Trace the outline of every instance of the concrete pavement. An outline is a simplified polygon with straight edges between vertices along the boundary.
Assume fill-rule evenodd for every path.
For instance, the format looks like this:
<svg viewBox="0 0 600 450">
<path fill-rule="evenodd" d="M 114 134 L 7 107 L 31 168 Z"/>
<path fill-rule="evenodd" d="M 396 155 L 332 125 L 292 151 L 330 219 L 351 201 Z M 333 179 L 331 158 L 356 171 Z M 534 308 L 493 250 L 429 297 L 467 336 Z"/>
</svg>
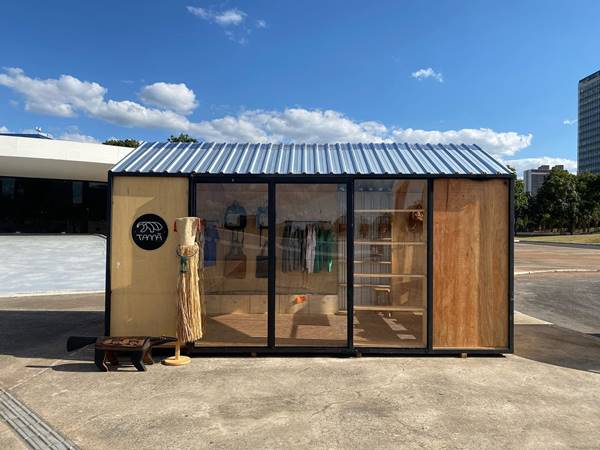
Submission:
<svg viewBox="0 0 600 450">
<path fill-rule="evenodd" d="M 69 334 L 101 334 L 103 299 L 100 295 L 0 299 L 0 384 L 83 449 L 175 448 L 396 448 L 400 447 L 469 448 L 597 448 L 600 441 L 600 338 L 556 325 L 591 326 L 584 320 L 586 303 L 597 297 L 599 273 L 583 274 L 536 275 L 516 278 L 516 307 L 537 314 L 549 305 L 574 303 L 577 307 L 552 310 L 546 321 L 518 313 L 515 319 L 515 354 L 504 357 L 372 358 L 195 358 L 188 367 L 151 366 L 145 374 L 128 368 L 108 373 L 96 372 L 89 347 L 67 355 L 63 347 Z M 521 267 L 548 267 L 551 256 L 567 267 L 597 266 L 600 250 L 591 255 L 548 255 L 561 250 L 555 247 L 538 252 L 516 250 Z M 0 424 L 0 448 L 9 448 L 17 442 Z M 572 323 L 560 323 L 559 316 L 568 316 L 573 309 Z"/>
<path fill-rule="evenodd" d="M 374 448 L 421 447 L 461 448 L 593 448 L 600 438 L 600 339 L 517 314 L 515 330 L 516 353 L 505 357 L 437 358 L 195 358 L 189 366 L 176 368 L 159 365 L 150 366 L 147 373 L 134 372 L 130 367 L 104 374 L 96 372 L 90 347 L 67 355 L 64 348 L 67 335 L 101 333 L 102 311 L 93 311 L 94 305 L 101 305 L 100 297 L 72 300 L 84 303 L 89 311 L 53 310 L 20 311 L 12 304 L 12 311 L 0 311 L 0 384 L 82 448 L 129 449 L 134 441 L 137 448 L 350 448 L 370 446 Z M 16 441 L 0 428 L 0 444 Z"/>
<path fill-rule="evenodd" d="M 539 274 L 517 277 L 517 289 L 516 308 L 521 312 L 566 328 L 572 329 L 583 333 L 600 334 L 600 273 L 557 273 Z"/>
</svg>

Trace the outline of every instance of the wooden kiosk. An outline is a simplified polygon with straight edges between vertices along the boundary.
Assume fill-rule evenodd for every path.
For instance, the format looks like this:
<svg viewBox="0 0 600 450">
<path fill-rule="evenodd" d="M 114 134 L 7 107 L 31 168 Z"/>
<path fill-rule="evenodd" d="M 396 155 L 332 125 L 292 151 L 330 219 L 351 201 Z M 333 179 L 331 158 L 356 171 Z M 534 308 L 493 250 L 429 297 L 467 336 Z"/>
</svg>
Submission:
<svg viewBox="0 0 600 450">
<path fill-rule="evenodd" d="M 106 335 L 171 335 L 175 334 L 177 262 L 173 223 L 177 217 L 197 216 L 205 223 L 202 269 L 204 338 L 188 345 L 188 352 L 200 354 L 426 354 L 461 353 L 496 354 L 513 352 L 513 173 L 476 145 L 360 144 L 287 144 L 143 143 L 109 171 L 110 209 L 110 235 L 107 259 L 106 302 Z"/>
</svg>

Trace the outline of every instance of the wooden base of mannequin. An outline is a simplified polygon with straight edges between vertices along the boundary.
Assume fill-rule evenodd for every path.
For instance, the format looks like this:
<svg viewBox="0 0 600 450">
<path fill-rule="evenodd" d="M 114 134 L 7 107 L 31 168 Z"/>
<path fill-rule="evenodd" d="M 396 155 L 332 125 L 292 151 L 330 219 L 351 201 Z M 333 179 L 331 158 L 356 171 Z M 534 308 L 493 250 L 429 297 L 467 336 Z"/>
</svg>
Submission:
<svg viewBox="0 0 600 450">
<path fill-rule="evenodd" d="M 191 360 L 188 356 L 184 356 L 180 354 L 180 344 L 178 340 L 175 345 L 175 356 L 167 358 L 161 362 L 162 364 L 170 366 L 179 366 L 189 364 Z"/>
</svg>

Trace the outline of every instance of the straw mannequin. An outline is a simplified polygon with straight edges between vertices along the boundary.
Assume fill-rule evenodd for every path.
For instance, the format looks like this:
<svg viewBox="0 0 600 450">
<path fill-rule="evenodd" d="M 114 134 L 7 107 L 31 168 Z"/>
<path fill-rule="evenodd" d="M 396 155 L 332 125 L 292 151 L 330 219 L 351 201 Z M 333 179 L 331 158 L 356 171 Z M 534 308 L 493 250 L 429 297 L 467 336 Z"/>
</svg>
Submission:
<svg viewBox="0 0 600 450">
<path fill-rule="evenodd" d="M 177 328 L 176 333 L 178 340 L 176 344 L 176 356 L 165 359 L 163 363 L 169 365 L 182 365 L 190 363 L 190 357 L 180 355 L 180 345 L 201 339 L 203 335 L 202 326 L 202 287 L 199 282 L 199 276 L 203 262 L 203 232 L 201 220 L 195 217 L 184 217 L 175 219 L 175 229 L 179 237 L 179 244 L 177 248 L 177 253 L 179 268 L 179 272 L 177 288 Z"/>
</svg>

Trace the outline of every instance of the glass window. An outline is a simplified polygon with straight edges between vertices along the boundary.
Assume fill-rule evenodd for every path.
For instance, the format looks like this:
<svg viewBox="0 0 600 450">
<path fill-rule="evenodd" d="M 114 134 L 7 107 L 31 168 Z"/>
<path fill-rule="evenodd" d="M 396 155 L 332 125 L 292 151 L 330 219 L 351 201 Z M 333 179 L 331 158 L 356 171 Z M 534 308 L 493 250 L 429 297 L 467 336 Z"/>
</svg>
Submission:
<svg viewBox="0 0 600 450">
<path fill-rule="evenodd" d="M 331 347 L 347 345 L 346 278 L 347 269 L 346 254 L 346 184 L 277 184 L 276 189 L 277 252 L 276 257 L 276 306 L 275 333 L 277 346 L 310 346 Z"/>
<path fill-rule="evenodd" d="M 205 220 L 203 275 L 204 288 L 203 323 L 204 337 L 195 343 L 196 346 L 267 346 L 268 254 L 268 184 L 230 183 L 197 183 L 196 188 L 196 215 Z"/>
<path fill-rule="evenodd" d="M 427 249 L 426 242 L 427 182 L 423 180 L 356 180 L 355 184 L 354 283 L 354 346 L 417 348 L 426 346 L 426 297 Z"/>
<path fill-rule="evenodd" d="M 7 233 L 19 232 L 28 233 L 98 233 L 107 234 L 107 184 L 99 182 L 76 181 L 64 180 L 1 177 L 2 194 L 0 196 L 0 210 L 2 214 L 0 218 L 0 232 Z"/>
</svg>

